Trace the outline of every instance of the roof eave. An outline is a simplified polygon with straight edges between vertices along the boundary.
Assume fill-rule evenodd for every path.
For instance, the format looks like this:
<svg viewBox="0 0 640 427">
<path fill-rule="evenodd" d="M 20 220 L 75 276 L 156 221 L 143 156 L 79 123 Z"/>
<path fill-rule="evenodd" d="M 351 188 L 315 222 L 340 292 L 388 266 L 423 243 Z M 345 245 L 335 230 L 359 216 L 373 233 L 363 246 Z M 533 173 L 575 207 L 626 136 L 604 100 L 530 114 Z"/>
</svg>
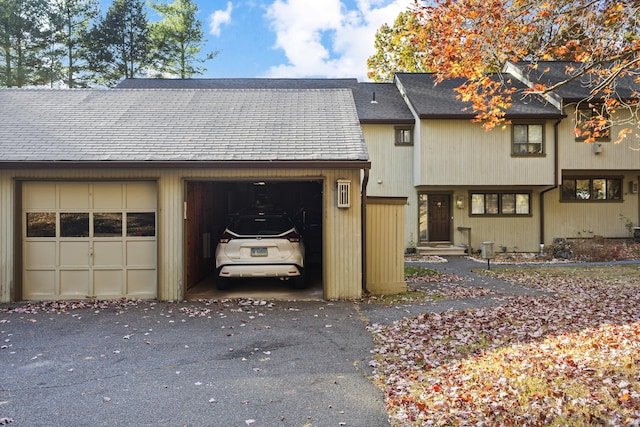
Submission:
<svg viewBox="0 0 640 427">
<path fill-rule="evenodd" d="M 472 120 L 476 118 L 476 115 L 464 114 L 422 114 L 418 117 L 421 119 L 442 120 Z M 525 119 L 555 119 L 562 118 L 566 117 L 566 114 L 557 113 L 541 114 L 526 114 L 508 114 L 504 117 L 507 119 L 516 119 L 520 120 Z"/>
<path fill-rule="evenodd" d="M 415 120 L 413 119 L 360 119 L 360 123 L 363 124 L 390 124 L 405 125 L 409 124 L 411 125 L 415 124 Z"/>
<path fill-rule="evenodd" d="M 70 168 L 79 169 L 100 168 L 104 169 L 111 168 L 115 169 L 136 168 L 152 169 L 157 168 L 209 168 L 214 169 L 251 168 L 274 169 L 310 169 L 314 168 L 331 169 L 370 169 L 372 163 L 367 160 L 304 160 L 284 161 L 280 160 L 272 161 L 233 161 L 228 161 L 0 161 L 0 169 L 61 169 Z"/>
</svg>

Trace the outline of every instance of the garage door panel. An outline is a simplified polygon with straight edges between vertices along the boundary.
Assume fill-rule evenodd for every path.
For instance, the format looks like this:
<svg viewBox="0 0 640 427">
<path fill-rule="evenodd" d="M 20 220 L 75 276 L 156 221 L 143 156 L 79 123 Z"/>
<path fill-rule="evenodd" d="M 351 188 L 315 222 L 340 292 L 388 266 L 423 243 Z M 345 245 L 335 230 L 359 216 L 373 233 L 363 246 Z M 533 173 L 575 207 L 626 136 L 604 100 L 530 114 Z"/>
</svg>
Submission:
<svg viewBox="0 0 640 427">
<path fill-rule="evenodd" d="M 41 210 L 49 208 L 56 205 L 56 184 L 52 183 L 29 183 L 25 185 L 22 197 L 23 197 L 23 205 L 25 209 Z"/>
<path fill-rule="evenodd" d="M 56 270 L 32 270 L 26 272 L 24 277 L 25 285 L 23 288 L 23 293 L 22 298 L 28 300 L 48 299 L 52 295 L 56 294 Z"/>
<path fill-rule="evenodd" d="M 87 270 L 60 270 L 60 296 L 64 298 L 85 298 L 91 295 L 89 280 L 90 276 L 88 268 Z"/>
<path fill-rule="evenodd" d="M 97 183 L 93 185 L 93 209 L 116 210 L 120 210 L 124 208 L 123 203 L 123 194 L 124 186 L 120 183 Z"/>
<path fill-rule="evenodd" d="M 102 270 L 96 269 L 94 272 L 94 295 L 97 297 L 117 297 L 123 295 L 123 272 L 121 269 L 115 270 L 114 269 L 108 270 Z"/>
<path fill-rule="evenodd" d="M 88 241 L 62 241 L 59 246 L 60 256 L 60 266 L 88 266 L 90 261 L 90 246 Z"/>
<path fill-rule="evenodd" d="M 126 208 L 130 210 L 135 209 L 145 210 L 154 209 L 157 205 L 157 201 L 156 188 L 154 183 L 128 183 L 127 187 Z"/>
<path fill-rule="evenodd" d="M 156 241 L 143 241 L 127 241 L 126 265 L 129 267 L 140 266 L 151 266 L 155 265 L 157 256 L 156 249 Z"/>
<path fill-rule="evenodd" d="M 56 267 L 56 249 L 57 243 L 54 241 L 27 241 L 24 243 L 25 247 L 25 252 L 24 263 L 26 268 L 39 268 Z"/>
<path fill-rule="evenodd" d="M 128 297 L 146 299 L 155 297 L 155 293 L 150 292 L 151 289 L 155 289 L 155 284 L 157 279 L 156 270 L 134 269 L 129 269 L 127 272 L 127 291 L 126 293 Z"/>
<path fill-rule="evenodd" d="M 89 184 L 85 183 L 67 183 L 63 185 L 59 185 L 59 208 L 65 210 L 65 209 L 70 210 L 88 210 L 90 206 L 90 199 Z"/>
<path fill-rule="evenodd" d="M 109 242 L 94 241 L 93 264 L 95 267 L 118 266 L 122 266 L 123 262 L 123 254 L 122 256 L 123 244 L 121 241 L 107 241 Z"/>
</svg>

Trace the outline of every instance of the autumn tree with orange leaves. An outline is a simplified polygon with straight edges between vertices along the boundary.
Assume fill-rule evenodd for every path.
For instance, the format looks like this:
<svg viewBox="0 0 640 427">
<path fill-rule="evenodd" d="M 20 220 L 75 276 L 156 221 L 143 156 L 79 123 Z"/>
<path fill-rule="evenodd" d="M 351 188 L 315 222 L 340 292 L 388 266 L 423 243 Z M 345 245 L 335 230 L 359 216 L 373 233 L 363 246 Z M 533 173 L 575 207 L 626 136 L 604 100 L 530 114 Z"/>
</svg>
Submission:
<svg viewBox="0 0 640 427">
<path fill-rule="evenodd" d="M 578 80 L 589 81 L 588 94 L 580 103 L 593 109 L 590 125 L 583 128 L 576 127 L 576 134 L 589 142 L 609 131 L 616 116 L 626 123 L 632 123 L 640 130 L 638 103 L 640 83 L 640 0 L 437 0 L 428 3 L 416 2 L 411 9 L 415 15 L 415 21 L 424 24 L 416 36 L 427 43 L 418 58 L 421 62 L 420 68 L 432 71 L 438 81 L 454 78 L 464 78 L 466 83 L 457 88 L 458 98 L 471 104 L 477 119 L 487 130 L 506 122 L 505 115 L 514 96 L 526 96 L 527 94 L 516 94 L 508 80 L 498 81 L 491 79 L 487 72 L 504 70 L 506 64 L 517 63 L 537 76 L 539 81 L 532 85 L 528 94 L 546 95 Z M 567 64 L 564 77 L 551 83 L 544 80 L 545 71 L 543 62 L 555 60 L 576 61 Z M 620 81 L 625 81 L 632 91 L 624 93 L 618 90 Z M 621 139 L 633 130 L 626 126 L 617 137 Z"/>
</svg>

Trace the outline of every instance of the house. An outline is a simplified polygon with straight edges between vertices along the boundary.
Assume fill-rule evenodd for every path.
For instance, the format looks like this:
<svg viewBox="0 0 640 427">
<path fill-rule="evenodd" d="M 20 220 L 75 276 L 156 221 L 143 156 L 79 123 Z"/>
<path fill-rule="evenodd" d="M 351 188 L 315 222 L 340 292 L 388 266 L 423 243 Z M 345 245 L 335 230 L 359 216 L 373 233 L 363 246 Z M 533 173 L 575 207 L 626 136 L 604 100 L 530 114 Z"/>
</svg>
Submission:
<svg viewBox="0 0 640 427">
<path fill-rule="evenodd" d="M 590 95 L 588 77 L 573 82 L 544 97 L 524 94 L 527 88 L 541 82 L 551 85 L 565 79 L 566 62 L 548 62 L 531 71 L 525 64 L 513 64 L 496 77 L 508 82 L 517 88 L 512 107 L 507 112 L 508 125 L 487 133 L 478 123 L 472 123 L 473 114 L 468 105 L 457 99 L 454 89 L 464 82 L 453 80 L 436 83 L 431 73 L 397 73 L 393 84 L 359 84 L 359 91 L 383 93 L 388 89 L 391 96 L 402 96 L 414 121 L 395 102 L 378 95 L 374 107 L 385 111 L 374 125 L 360 119 L 370 155 L 371 169 L 367 194 L 371 196 L 402 195 L 407 197 L 405 237 L 406 247 L 416 246 L 421 252 L 443 255 L 479 250 L 483 242 L 493 242 L 496 251 L 538 252 L 542 245 L 550 245 L 557 238 L 579 238 L 599 236 L 610 238 L 629 238 L 630 226 L 640 223 L 640 209 L 637 189 L 640 178 L 640 136 L 636 133 L 628 135 L 623 143 L 615 144 L 611 136 L 619 133 L 625 125 L 615 124 L 608 135 L 591 144 L 576 136 L 574 130 L 580 124 L 579 103 Z M 617 84 L 623 100 L 633 99 L 636 85 L 628 76 Z M 635 127 L 637 123 L 629 111 L 621 109 L 615 123 L 627 119 L 627 126 Z M 363 105 L 357 102 L 359 115 Z"/>
<path fill-rule="evenodd" d="M 345 89 L 242 89 L 0 90 L 0 246 L 0 301 L 93 298 L 155 298 L 167 300 L 183 299 L 188 288 L 213 271 L 212 251 L 228 214 L 252 205 L 258 198 L 289 212 L 305 211 L 319 218 L 321 233 L 319 270 L 325 299 L 353 298 L 361 295 L 363 283 L 361 178 L 370 166 L 351 90 Z"/>
<path fill-rule="evenodd" d="M 462 254 L 467 246 L 478 249 L 482 241 L 492 241 L 499 245 L 520 250 L 537 250 L 542 226 L 540 196 L 554 185 L 555 145 L 555 126 L 564 117 L 558 109 L 539 98 L 523 100 L 514 97 L 514 105 L 507 113 L 507 118 L 515 123 L 509 128 L 487 132 L 477 123 L 472 123 L 473 113 L 466 104 L 456 99 L 454 88 L 464 82 L 451 80 L 436 84 L 432 73 L 398 73 L 395 77 L 395 85 L 409 107 L 415 121 L 415 126 L 394 126 L 394 138 L 388 144 L 393 150 L 406 152 L 401 164 L 395 166 L 398 170 L 402 170 L 405 188 L 408 184 L 413 189 L 407 194 L 409 202 L 406 223 L 412 224 L 405 232 L 407 241 L 413 241 L 422 252 Z M 384 164 L 389 156 L 377 156 L 378 151 L 368 143 L 376 137 L 366 128 L 364 134 L 369 146 L 372 164 L 370 181 L 376 182 L 378 173 L 387 168 Z M 530 137 L 522 143 L 515 144 L 513 126 Z M 367 193 L 373 195 L 385 190 L 384 183 L 379 187 L 371 186 Z"/>
<path fill-rule="evenodd" d="M 316 218 L 320 231 L 317 266 L 325 299 L 358 298 L 372 281 L 368 277 L 381 260 L 392 259 L 392 276 L 375 285 L 402 287 L 402 249 L 415 246 L 422 253 L 462 255 L 490 241 L 498 251 L 536 252 L 556 238 L 604 237 L 625 239 L 639 222 L 640 136 L 630 133 L 622 144 L 615 143 L 625 118 L 632 127 L 638 124 L 632 111 L 621 109 L 610 131 L 589 144 L 575 134 L 600 100 L 596 93 L 586 110 L 581 101 L 590 95 L 590 81 L 577 80 L 544 96 L 524 94 L 534 83 L 552 84 L 563 79 L 568 63 L 550 62 L 531 70 L 524 64 L 510 64 L 503 73 L 492 75 L 518 87 L 507 115 L 509 124 L 489 132 L 471 121 L 474 112 L 454 95 L 462 80 L 436 83 L 431 73 L 397 73 L 393 83 L 361 83 L 354 79 L 262 79 L 124 80 L 115 90 L 0 90 L 0 276 L 0 300 L 139 297 L 169 300 L 183 298 L 188 289 L 212 273 L 212 251 L 226 216 L 263 198 L 285 210 Z M 623 100 L 636 100 L 634 80 L 623 78 L 617 84 Z M 367 242 L 369 236 L 387 240 Z M 337 195 L 348 195 L 346 205 Z"/>
<path fill-rule="evenodd" d="M 616 97 L 623 103 L 612 116 L 612 126 L 592 143 L 585 143 L 584 137 L 576 136 L 575 129 L 583 127 L 583 123 L 592 115 L 593 108 L 598 108 L 603 98 L 603 92 L 596 90 L 596 84 L 590 76 L 586 75 L 557 88 L 548 96 L 549 102 L 554 102 L 567 117 L 558 124 L 557 164 L 555 171 L 554 188 L 544 194 L 544 239 L 541 243 L 549 244 L 557 237 L 572 238 L 602 236 L 608 238 L 629 238 L 632 226 L 640 226 L 640 200 L 638 196 L 638 186 L 640 179 L 640 136 L 638 132 L 638 93 L 639 86 L 635 76 L 627 75 L 616 79 Z M 540 82 L 550 87 L 567 78 L 566 70 L 579 69 L 580 63 L 563 61 L 539 63 L 534 69 L 526 64 L 510 64 L 506 69 L 529 86 Z M 625 128 L 634 130 L 619 142 L 618 137 Z"/>
</svg>

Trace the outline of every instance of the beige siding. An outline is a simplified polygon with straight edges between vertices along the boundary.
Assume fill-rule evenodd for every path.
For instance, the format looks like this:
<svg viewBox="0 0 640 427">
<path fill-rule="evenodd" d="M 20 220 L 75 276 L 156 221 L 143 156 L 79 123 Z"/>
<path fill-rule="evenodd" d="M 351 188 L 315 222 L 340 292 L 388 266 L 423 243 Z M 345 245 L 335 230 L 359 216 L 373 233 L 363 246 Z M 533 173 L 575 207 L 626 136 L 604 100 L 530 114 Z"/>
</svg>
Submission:
<svg viewBox="0 0 640 427">
<path fill-rule="evenodd" d="M 0 170 L 0 268 L 0 302 L 7 302 L 12 300 L 13 284 L 15 283 L 14 266 L 15 261 L 14 254 L 14 230 L 13 226 L 14 220 L 14 198 L 15 200 L 13 181 L 10 175 L 1 173 Z"/>
<path fill-rule="evenodd" d="M 547 121 L 545 125 L 545 157 L 511 157 L 511 131 L 510 126 L 488 132 L 483 129 L 480 124 L 472 123 L 468 120 L 421 120 L 420 172 L 418 185 L 496 185 L 553 185 L 554 157 L 553 153 L 554 121 Z"/>
<path fill-rule="evenodd" d="M 14 250 L 16 223 L 13 210 L 16 199 L 13 187 L 13 180 L 131 180 L 140 179 L 158 181 L 158 298 L 165 300 L 181 299 L 184 295 L 184 241 L 183 202 L 185 198 L 185 180 L 190 179 L 232 180 L 237 179 L 305 179 L 324 180 L 325 233 L 324 264 L 325 298 L 330 299 L 358 298 L 361 294 L 362 282 L 362 240 L 360 198 L 360 170 L 314 169 L 305 170 L 283 169 L 240 170 L 232 169 L 137 169 L 12 170 L 0 170 L 0 232 L 2 236 L 0 247 L 0 302 L 11 301 L 16 279 Z M 337 209 L 337 179 L 351 179 L 351 209 Z"/>
<path fill-rule="evenodd" d="M 374 294 L 394 294 L 406 291 L 407 287 L 404 277 L 404 207 L 407 199 L 374 199 L 368 198 L 367 203 L 366 234 L 366 275 L 368 291 Z"/>
<path fill-rule="evenodd" d="M 325 183 L 325 242 L 324 251 L 325 299 L 347 299 L 360 297 L 362 290 L 362 249 L 361 205 L 360 200 L 361 194 L 359 182 L 359 171 L 352 171 L 348 173 L 337 171 L 327 171 L 327 179 Z M 337 209 L 337 191 L 336 182 L 338 178 L 351 179 L 351 209 Z"/>
<path fill-rule="evenodd" d="M 594 145 L 580 141 L 576 141 L 573 131 L 575 127 L 574 108 L 567 108 L 568 117 L 563 120 L 559 128 L 560 141 L 559 148 L 560 170 L 566 169 L 577 170 L 611 170 L 640 169 L 640 136 L 637 132 L 633 132 L 617 145 L 614 141 L 618 139 L 618 134 L 625 127 L 620 124 L 614 126 L 611 133 L 612 137 L 610 142 L 600 142 L 601 153 L 594 154 Z"/>
<path fill-rule="evenodd" d="M 371 167 L 367 191 L 367 195 L 381 197 L 407 197 L 407 203 L 403 208 L 405 215 L 404 219 L 403 242 L 405 249 L 411 240 L 417 241 L 417 223 L 418 219 L 417 196 L 413 183 L 414 146 L 395 146 L 395 126 L 391 124 L 380 124 L 372 125 L 368 124 L 362 126 L 364 136 L 371 159 Z"/>
<path fill-rule="evenodd" d="M 638 182 L 640 171 L 625 175 L 623 182 L 623 202 L 604 202 L 600 203 L 578 202 L 561 202 L 559 188 L 546 194 L 545 199 L 545 244 L 550 244 L 555 237 L 571 238 L 601 236 L 609 238 L 625 238 L 630 236 L 620 215 L 630 219 L 636 226 L 640 223 L 639 204 L 639 198 L 638 193 L 634 194 L 629 192 L 629 182 L 633 181 Z"/>
<path fill-rule="evenodd" d="M 452 196 L 453 204 L 452 210 L 453 220 L 453 244 L 458 246 L 467 245 L 468 241 L 468 232 L 459 230 L 459 227 L 471 228 L 471 245 L 473 250 L 479 250 L 482 242 L 487 241 L 494 242 L 496 251 L 500 250 L 500 247 L 506 247 L 509 252 L 515 251 L 522 252 L 535 252 L 539 250 L 540 230 L 539 199 L 539 193 L 535 192 L 531 193 L 531 210 L 534 215 L 513 217 L 509 216 L 471 216 L 468 204 L 468 193 L 467 189 L 456 188 Z M 465 201 L 463 210 L 455 207 L 455 201 L 458 196 L 462 196 Z"/>
</svg>

